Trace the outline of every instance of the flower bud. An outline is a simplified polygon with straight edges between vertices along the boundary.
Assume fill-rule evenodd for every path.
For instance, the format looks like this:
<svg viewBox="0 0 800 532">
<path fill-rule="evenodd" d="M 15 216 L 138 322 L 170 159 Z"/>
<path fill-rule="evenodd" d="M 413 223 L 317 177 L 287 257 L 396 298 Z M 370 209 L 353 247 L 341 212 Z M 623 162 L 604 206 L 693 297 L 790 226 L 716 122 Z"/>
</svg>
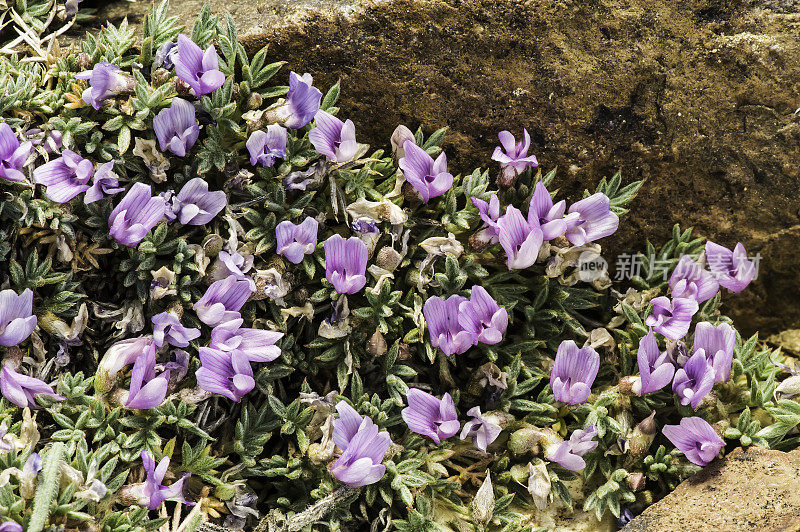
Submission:
<svg viewBox="0 0 800 532">
<path fill-rule="evenodd" d="M 418 286 L 424 286 L 430 279 L 421 272 L 416 268 L 411 268 L 407 270 L 406 278 L 406 282 L 411 285 Z"/>
<path fill-rule="evenodd" d="M 473 499 L 472 504 L 473 516 L 476 522 L 483 525 L 487 525 L 490 521 L 493 515 L 495 503 L 495 497 L 490 472 L 487 468 L 486 474 L 486 478 Z"/>
<path fill-rule="evenodd" d="M 31 499 L 34 497 L 36 490 L 36 478 L 42 467 L 42 461 L 40 455 L 34 452 L 29 455 L 19 476 L 20 484 L 20 495 L 25 499 Z M 62 466 L 67 465 L 62 462 Z"/>
<path fill-rule="evenodd" d="M 626 481 L 632 491 L 638 491 L 642 489 L 646 483 L 646 479 L 643 473 L 639 472 L 634 472 L 636 473 L 631 473 L 627 476 Z"/>
<path fill-rule="evenodd" d="M 82 52 L 77 55 L 76 62 L 76 66 L 81 70 L 90 70 L 93 65 L 91 57 L 86 52 Z"/>
<path fill-rule="evenodd" d="M 385 339 L 377 327 L 375 331 L 368 341 L 367 346 L 367 351 L 371 356 L 375 357 L 382 356 L 387 350 L 387 343 Z"/>
<path fill-rule="evenodd" d="M 641 391 L 641 378 L 638 376 L 627 376 L 620 379 L 619 386 L 619 390 L 621 394 L 626 395 L 639 395 Z"/>
<path fill-rule="evenodd" d="M 641 457 L 645 455 L 653 441 L 658 428 L 654 420 L 655 412 L 654 410 L 650 416 L 641 421 L 634 429 L 627 443 L 628 450 L 633 457 Z"/>
<path fill-rule="evenodd" d="M 510 188 L 514 186 L 519 177 L 520 173 L 512 166 L 506 166 L 500 170 L 497 177 L 497 181 L 498 185 L 502 188 Z"/>
<path fill-rule="evenodd" d="M 399 266 L 403 259 L 403 255 L 390 246 L 385 246 L 379 250 L 376 259 L 376 264 L 380 267 L 390 272 L 394 271 Z"/>
<path fill-rule="evenodd" d="M 409 346 L 405 343 L 400 343 L 398 351 L 398 360 L 402 360 L 401 361 L 410 359 L 412 355 L 412 352 Z"/>
<path fill-rule="evenodd" d="M 405 142 L 409 140 L 416 143 L 415 137 L 412 131 L 404 125 L 399 125 L 394 131 L 391 136 L 392 156 L 396 165 L 400 158 L 404 157 L 405 153 L 403 147 Z"/>
<path fill-rule="evenodd" d="M 494 229 L 489 227 L 486 227 L 471 235 L 469 239 L 469 244 L 474 250 L 479 252 L 484 250 L 495 242 L 496 235 Z"/>
<path fill-rule="evenodd" d="M 221 236 L 215 233 L 209 235 L 204 238 L 202 246 L 207 256 L 215 256 L 219 254 L 225 244 L 225 239 Z"/>
<path fill-rule="evenodd" d="M 249 97 L 247 104 L 247 109 L 252 110 L 258 109 L 263 103 L 263 99 L 261 95 L 256 92 L 252 92 Z"/>
<path fill-rule="evenodd" d="M 309 290 L 305 287 L 301 286 L 294 290 L 293 295 L 293 300 L 296 305 L 304 305 L 309 297 Z"/>
<path fill-rule="evenodd" d="M 537 508 L 541 511 L 547 507 L 551 490 L 551 480 L 544 461 L 538 460 L 536 465 L 529 463 L 529 467 L 528 490 L 532 497 Z"/>
</svg>

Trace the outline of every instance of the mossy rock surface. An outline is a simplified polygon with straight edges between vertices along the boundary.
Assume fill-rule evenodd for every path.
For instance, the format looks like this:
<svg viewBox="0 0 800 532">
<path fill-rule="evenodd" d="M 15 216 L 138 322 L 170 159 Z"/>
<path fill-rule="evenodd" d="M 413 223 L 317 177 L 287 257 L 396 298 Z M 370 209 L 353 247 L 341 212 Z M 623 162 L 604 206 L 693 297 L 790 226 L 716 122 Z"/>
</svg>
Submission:
<svg viewBox="0 0 800 532">
<path fill-rule="evenodd" d="M 523 126 L 531 133 L 534 151 L 545 168 L 559 166 L 566 192 L 575 193 L 620 169 L 627 180 L 647 179 L 641 193 L 619 232 L 609 244 L 609 257 L 640 248 L 644 237 L 663 242 L 676 222 L 728 247 L 742 240 L 750 253 L 763 255 L 758 282 L 752 285 L 749 297 L 731 301 L 732 313 L 745 333 L 778 331 L 800 325 L 800 192 L 800 41 L 796 38 L 800 4 L 790 1 L 672 0 L 210 0 L 212 12 L 232 14 L 249 52 L 269 43 L 274 57 L 286 60 L 290 69 L 313 73 L 322 87 L 342 79 L 342 114 L 354 120 L 360 140 L 384 146 L 397 123 L 433 130 L 446 125 L 451 129 L 445 146 L 452 167 L 462 172 L 487 163 L 502 128 L 519 135 Z M 100 20 L 140 19 L 151 2 L 106 4 L 99 12 Z M 172 0 L 171 10 L 184 21 L 191 21 L 204 3 L 200 0 Z"/>
</svg>

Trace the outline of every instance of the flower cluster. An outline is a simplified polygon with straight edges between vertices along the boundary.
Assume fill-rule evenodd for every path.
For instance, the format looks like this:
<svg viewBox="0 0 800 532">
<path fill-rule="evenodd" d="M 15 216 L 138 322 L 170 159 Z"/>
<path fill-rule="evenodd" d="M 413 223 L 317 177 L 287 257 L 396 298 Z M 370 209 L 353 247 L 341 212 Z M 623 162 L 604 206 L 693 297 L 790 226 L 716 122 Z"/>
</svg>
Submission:
<svg viewBox="0 0 800 532">
<path fill-rule="evenodd" d="M 16 3 L 13 18 L 26 22 L 23 51 L 1 57 L 4 114 L 0 126 L 0 483 L 3 499 L 2 530 L 107 529 L 123 532 L 164 527 L 190 531 L 204 521 L 238 531 L 290 521 L 292 528 L 366 529 L 375 524 L 395 529 L 486 528 L 522 529 L 543 517 L 536 512 L 630 515 L 635 514 L 734 445 L 790 448 L 800 407 L 795 364 L 782 351 L 740 335 L 721 310 L 721 288 L 740 294 L 756 275 L 741 243 L 731 250 L 677 229 L 661 250 L 646 250 L 671 266 L 669 283 L 648 270 L 625 286 L 602 273 L 587 279 L 583 258 L 600 256 L 602 240 L 614 234 L 641 185 L 616 175 L 575 197 L 558 197 L 555 171 L 542 172 L 534 132 L 499 132 L 499 146 L 482 154 L 489 169 L 462 173 L 442 148 L 443 134 L 398 126 L 389 139 L 369 138 L 338 104 L 339 84 L 321 91 L 310 73 L 284 72 L 266 48 L 251 55 L 237 42 L 235 25 L 204 9 L 189 32 L 177 26 L 164 3 L 152 9 L 141 30 L 110 24 L 75 48 L 49 46 L 45 64 L 27 45 L 50 25 L 79 23 L 90 8 L 70 2 Z M 576 492 L 585 503 L 574 509 Z"/>
</svg>

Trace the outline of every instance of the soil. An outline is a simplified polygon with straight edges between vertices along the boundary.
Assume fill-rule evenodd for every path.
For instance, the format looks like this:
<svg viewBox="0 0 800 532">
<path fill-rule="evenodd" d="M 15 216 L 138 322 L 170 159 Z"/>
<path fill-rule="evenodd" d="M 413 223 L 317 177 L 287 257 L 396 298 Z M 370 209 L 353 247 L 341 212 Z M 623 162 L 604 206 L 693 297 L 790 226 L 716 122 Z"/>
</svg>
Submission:
<svg viewBox="0 0 800 532">
<path fill-rule="evenodd" d="M 518 136 L 524 126 L 532 134 L 532 150 L 546 169 L 558 166 L 563 193 L 576 200 L 584 188 L 593 189 L 598 181 L 620 169 L 626 181 L 645 179 L 646 183 L 617 234 L 603 243 L 610 255 L 641 250 L 647 237 L 658 246 L 669 238 L 673 225 L 694 226 L 698 234 L 731 247 L 738 241 L 762 257 L 757 282 L 726 306 L 743 332 L 772 332 L 800 326 L 800 169 L 800 94 L 800 40 L 800 2 L 793 0 L 273 0 L 211 0 L 212 12 L 232 14 L 249 53 L 269 43 L 272 58 L 287 61 L 286 69 L 312 73 L 322 88 L 342 80 L 341 114 L 355 121 L 359 140 L 383 147 L 397 123 L 432 130 L 446 125 L 450 130 L 445 146 L 451 169 L 466 172 L 478 165 L 489 165 L 498 130 L 509 129 Z M 148 2 L 117 2 L 100 9 L 101 20 L 140 19 Z M 171 10 L 189 22 L 203 3 L 196 0 L 173 0 Z"/>
</svg>

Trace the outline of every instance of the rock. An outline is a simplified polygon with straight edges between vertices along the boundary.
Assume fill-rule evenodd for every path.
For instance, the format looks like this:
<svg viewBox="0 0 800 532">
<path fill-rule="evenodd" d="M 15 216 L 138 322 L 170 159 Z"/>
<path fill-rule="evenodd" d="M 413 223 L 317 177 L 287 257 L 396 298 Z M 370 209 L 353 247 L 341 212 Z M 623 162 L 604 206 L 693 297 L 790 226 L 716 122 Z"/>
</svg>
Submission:
<svg viewBox="0 0 800 532">
<path fill-rule="evenodd" d="M 775 334 L 767 338 L 767 342 L 775 345 L 781 348 L 785 352 L 787 352 L 796 356 L 800 354 L 800 329 L 791 329 L 793 330 L 782 331 L 781 333 Z"/>
<path fill-rule="evenodd" d="M 450 131 L 446 147 L 451 167 L 463 173 L 478 165 L 491 165 L 490 156 L 500 130 L 509 129 L 518 136 L 524 126 L 530 131 L 535 152 L 544 168 L 560 167 L 562 192 L 572 198 L 619 169 L 626 180 L 645 179 L 646 184 L 616 236 L 605 243 L 610 255 L 642 250 L 645 237 L 659 245 L 667 239 L 675 222 L 729 247 L 742 240 L 751 254 L 762 253 L 760 276 L 747 292 L 729 300 L 742 331 L 780 331 L 800 324 L 800 254 L 795 246 L 800 236 L 800 94 L 800 41 L 796 40 L 800 3 L 786 0 L 343 0 L 210 0 L 213 13 L 229 12 L 239 25 L 241 38 L 250 53 L 269 42 L 272 57 L 288 61 L 287 69 L 312 73 L 321 87 L 342 79 L 342 115 L 354 119 L 360 140 L 384 146 L 397 123 L 429 130 L 448 125 Z M 134 21 L 149 3 L 111 2 L 99 15 L 112 21 L 128 14 Z M 173 0 L 171 9 L 183 21 L 190 21 L 202 6 L 202 0 Z"/>
<path fill-rule="evenodd" d="M 715 462 L 681 484 L 671 493 L 659 502 L 651 506 L 623 528 L 623 532 L 656 532 L 686 530 L 705 530 L 719 532 L 743 532 L 750 531 L 771 532 L 798 530 L 800 526 L 800 449 L 787 453 L 778 451 L 751 448 L 746 451 L 739 448 L 723 459 Z"/>
</svg>

